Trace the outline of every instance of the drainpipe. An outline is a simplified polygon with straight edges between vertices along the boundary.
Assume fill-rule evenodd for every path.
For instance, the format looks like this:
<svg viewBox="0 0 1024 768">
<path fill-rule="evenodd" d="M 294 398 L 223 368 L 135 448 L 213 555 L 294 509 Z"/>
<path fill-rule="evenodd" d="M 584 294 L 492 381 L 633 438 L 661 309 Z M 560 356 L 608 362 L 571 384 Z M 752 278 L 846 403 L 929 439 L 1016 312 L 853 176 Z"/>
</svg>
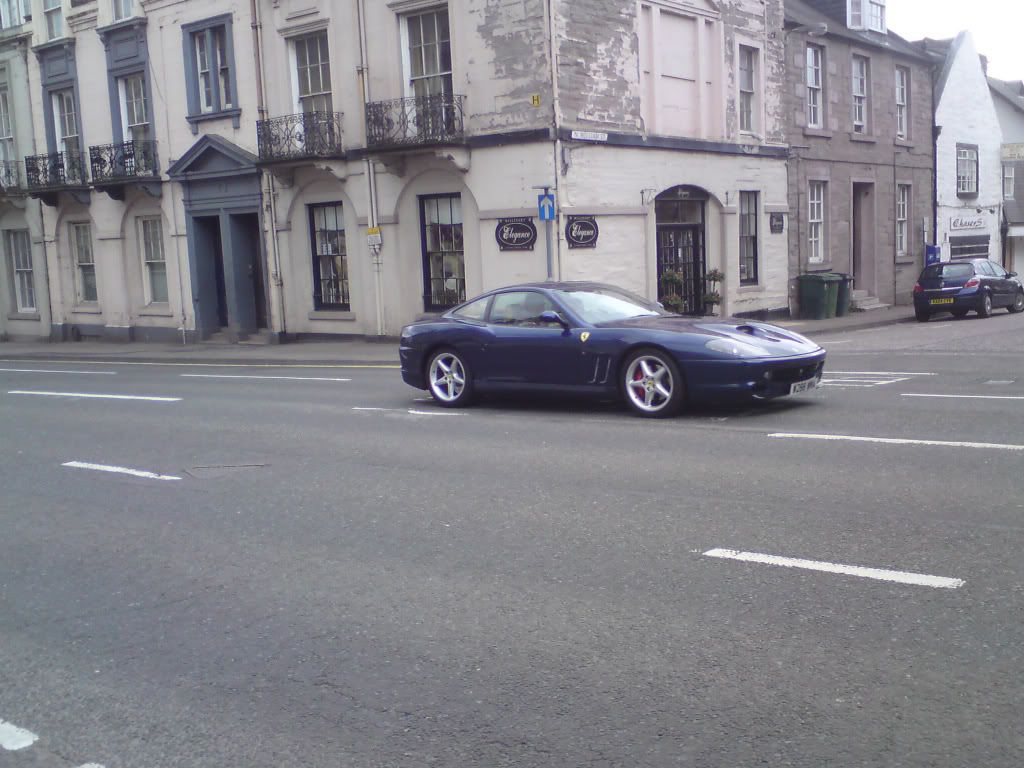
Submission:
<svg viewBox="0 0 1024 768">
<path fill-rule="evenodd" d="M 280 326 L 282 338 L 286 337 L 287 331 L 284 291 L 280 265 L 280 253 L 276 206 L 276 190 L 272 172 L 261 171 L 261 192 L 269 203 L 263 208 L 270 216 L 271 237 L 269 241 L 272 260 L 271 281 L 274 286 L 280 312 Z M 250 9 L 254 68 L 258 119 L 262 121 L 267 118 L 267 111 L 265 102 L 261 26 L 258 8 L 258 0 L 250 0 Z"/>
<path fill-rule="evenodd" d="M 555 236 L 556 279 L 562 280 L 561 258 L 562 252 L 562 238 L 561 189 L 560 180 L 563 169 L 567 170 L 563 164 L 563 143 L 561 139 L 561 121 L 560 92 L 558 76 L 558 55 L 555 37 L 555 17 L 557 0 L 548 0 L 548 17 L 549 55 L 551 71 L 553 126 L 554 135 L 553 156 L 553 174 L 556 205 Z"/>
<path fill-rule="evenodd" d="M 360 59 L 358 72 L 363 103 L 362 113 L 364 132 L 364 137 L 369 134 L 366 122 L 366 106 L 370 101 L 370 88 L 367 61 L 367 44 L 364 0 L 357 0 L 356 6 L 357 14 Z M 374 273 L 376 314 L 376 334 L 382 337 L 385 333 L 383 262 L 380 253 L 380 246 L 372 246 L 371 250 Z M 365 159 L 368 188 L 369 215 L 368 220 L 371 227 L 379 227 L 377 187 L 373 157 L 367 154 Z"/>
</svg>

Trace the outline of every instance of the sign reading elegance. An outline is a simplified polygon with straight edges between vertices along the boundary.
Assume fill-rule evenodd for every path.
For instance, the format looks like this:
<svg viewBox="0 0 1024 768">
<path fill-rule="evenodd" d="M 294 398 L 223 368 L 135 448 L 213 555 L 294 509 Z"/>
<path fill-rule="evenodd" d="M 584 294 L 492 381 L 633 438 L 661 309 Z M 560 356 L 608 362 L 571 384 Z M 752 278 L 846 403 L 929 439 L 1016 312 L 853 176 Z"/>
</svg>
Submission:
<svg viewBox="0 0 1024 768">
<path fill-rule="evenodd" d="M 953 216 L 950 221 L 950 230 L 960 230 L 985 229 L 985 221 L 984 217 L 978 216 Z"/>
<path fill-rule="evenodd" d="M 568 215 L 565 233 L 569 248 L 592 248 L 596 247 L 599 235 L 599 228 L 594 216 L 580 216 Z"/>
<path fill-rule="evenodd" d="M 531 217 L 500 218 L 495 230 L 495 237 L 500 251 L 533 250 L 537 237 L 537 230 Z"/>
<path fill-rule="evenodd" d="M 1017 143 L 1013 144 L 1002 144 L 1002 161 L 1024 161 L 1024 143 Z"/>
</svg>

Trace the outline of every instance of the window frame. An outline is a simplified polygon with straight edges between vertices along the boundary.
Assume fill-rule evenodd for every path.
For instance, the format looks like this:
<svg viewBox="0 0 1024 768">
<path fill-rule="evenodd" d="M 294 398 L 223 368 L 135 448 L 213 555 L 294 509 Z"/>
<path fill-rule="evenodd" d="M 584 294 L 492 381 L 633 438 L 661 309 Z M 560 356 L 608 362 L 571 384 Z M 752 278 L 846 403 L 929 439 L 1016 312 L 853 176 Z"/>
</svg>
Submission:
<svg viewBox="0 0 1024 768">
<path fill-rule="evenodd" d="M 292 38 L 288 41 L 291 55 L 292 77 L 296 112 L 301 115 L 308 112 L 325 113 L 334 113 L 333 80 L 331 71 L 330 48 L 330 39 L 326 28 Z M 309 89 L 309 93 L 303 94 L 303 79 L 299 56 L 301 44 L 306 50 L 306 71 L 311 74 L 314 66 L 319 70 L 320 82 L 319 90 Z M 316 65 L 309 64 L 309 43 L 317 40 L 316 52 L 319 58 Z M 306 100 L 310 100 L 315 109 L 306 110 Z M 326 101 L 326 109 L 317 108 L 317 103 Z M 307 81 L 308 86 L 313 85 L 310 77 Z M 324 77 L 326 73 L 326 89 L 324 85 Z M 326 47 L 321 47 L 321 40 Z M 326 59 L 322 56 L 326 52 Z"/>
<path fill-rule="evenodd" d="M 1011 163 L 1003 163 L 1002 168 L 1002 198 L 1005 202 L 1014 200 L 1015 188 L 1015 166 Z"/>
<path fill-rule="evenodd" d="M 7 162 L 16 162 L 18 158 L 14 130 L 14 124 L 11 116 L 10 103 L 10 91 L 7 83 L 3 81 L 0 85 L 0 161 Z M 6 172 L 3 177 L 6 179 Z"/>
<path fill-rule="evenodd" d="M 869 134 L 870 108 L 870 60 L 865 56 L 856 53 L 851 55 L 851 119 L 854 133 L 865 135 Z M 858 65 L 863 65 L 863 74 L 858 73 Z M 861 92 L 858 92 L 858 81 L 860 81 Z"/>
<path fill-rule="evenodd" d="M 894 70 L 895 74 L 895 132 L 896 138 L 903 140 L 909 140 L 910 114 L 910 91 L 911 73 L 908 67 L 897 65 Z"/>
<path fill-rule="evenodd" d="M 958 198 L 976 198 L 979 193 L 980 182 L 979 175 L 979 149 L 977 145 L 956 143 L 956 189 Z M 961 160 L 971 164 L 966 175 L 961 173 Z M 961 157 L 961 153 L 965 153 L 966 157 Z M 963 184 L 961 180 L 966 180 L 967 184 Z M 973 160 L 970 154 L 973 153 Z"/>
<path fill-rule="evenodd" d="M 824 86 L 825 60 L 825 51 L 823 46 L 808 43 L 805 55 L 805 80 L 806 86 L 805 117 L 808 128 L 817 129 L 823 129 L 825 125 L 825 90 Z M 817 75 L 815 84 L 810 81 L 812 73 Z M 812 120 L 812 109 L 816 112 L 817 118 Z M 817 59 L 816 63 L 812 61 L 812 55 Z M 816 97 L 816 104 L 812 98 Z"/>
<path fill-rule="evenodd" d="M 438 96 L 428 90 L 427 94 L 417 94 L 416 83 L 438 78 L 441 83 L 440 95 L 454 96 L 454 64 L 455 58 L 452 51 L 451 16 L 449 4 L 445 2 L 434 6 L 412 10 L 401 15 L 401 49 L 403 72 L 403 93 L 408 98 L 417 98 L 426 95 Z M 448 36 L 446 40 L 441 40 L 437 35 L 437 24 L 435 19 L 435 39 L 437 62 L 437 73 L 426 74 L 426 64 L 423 60 L 423 74 L 413 75 L 413 36 L 410 30 L 410 22 L 414 19 L 420 20 L 427 16 L 435 16 L 441 12 L 445 13 Z M 445 42 L 448 47 L 448 67 L 446 71 L 442 66 L 442 46 Z M 420 52 L 427 50 L 427 45 L 419 45 Z M 421 42 L 423 27 L 421 22 Z"/>
<path fill-rule="evenodd" d="M 65 23 L 62 0 L 55 0 L 54 4 L 48 6 L 49 0 L 43 0 L 42 4 L 43 12 L 43 23 L 46 34 L 46 40 L 49 41 L 60 39 L 66 36 Z"/>
<path fill-rule="evenodd" d="M 145 72 L 141 70 L 117 77 L 117 87 L 122 131 L 122 141 L 145 141 L 152 139 L 152 127 L 146 77 Z M 144 120 L 140 122 L 132 122 L 132 116 L 133 110 L 137 119 L 137 109 L 141 101 Z M 138 83 L 139 93 L 129 93 L 129 82 Z M 141 129 L 142 136 L 137 136 L 134 129 Z"/>
<path fill-rule="evenodd" d="M 911 236 L 909 224 L 912 195 L 912 185 L 904 183 L 897 183 L 896 188 L 895 221 L 895 243 L 897 256 L 904 257 L 910 252 L 911 244 L 910 240 Z"/>
<path fill-rule="evenodd" d="M 307 213 L 309 228 L 309 251 L 311 260 L 312 294 L 314 311 L 351 311 L 351 290 L 350 261 L 348 257 L 347 238 L 345 223 L 345 209 L 343 201 L 336 200 L 307 204 Z M 339 241 L 341 245 L 340 253 L 321 254 L 318 249 L 316 210 L 324 209 L 337 208 L 337 213 L 334 221 L 336 228 L 340 223 L 340 228 L 325 231 L 340 233 Z M 342 268 L 336 277 L 340 302 L 324 301 L 322 285 L 324 281 L 320 269 L 320 257 L 325 255 L 330 256 L 339 256 Z"/>
<path fill-rule="evenodd" d="M 187 114 L 185 119 L 192 124 L 193 133 L 198 133 L 197 123 L 206 120 L 231 117 L 235 128 L 240 127 L 240 117 L 242 110 L 238 103 L 237 70 L 233 42 L 232 14 L 223 14 L 182 26 L 183 51 L 186 80 Z M 206 51 L 206 69 L 200 69 L 200 38 Z M 209 101 L 205 96 L 204 73 L 209 83 Z M 228 92 L 228 100 L 224 99 L 224 91 Z"/>
<path fill-rule="evenodd" d="M 464 223 L 461 192 L 422 195 L 418 197 L 419 206 L 423 281 L 423 293 L 424 311 L 428 312 L 448 310 L 466 301 L 466 286 L 465 269 L 466 265 L 465 250 Z M 459 219 L 458 225 L 462 230 L 462 249 L 428 251 L 427 220 L 427 205 L 432 201 L 446 199 L 450 201 L 457 199 L 459 203 Z M 432 282 L 435 278 L 446 282 L 450 278 L 456 280 L 456 300 L 451 302 L 433 302 Z M 446 253 L 460 253 L 462 266 L 461 275 L 447 278 L 443 276 L 444 258 Z M 435 254 L 440 254 L 442 261 L 442 277 L 433 278 L 430 267 L 431 256 Z M 445 285 L 443 292 L 449 291 Z M 452 221 L 453 228 L 456 222 Z"/>
<path fill-rule="evenodd" d="M 21 26 L 25 23 L 25 7 L 21 0 L 2 0 L 0 3 L 0 29 L 6 30 Z"/>
<path fill-rule="evenodd" d="M 739 226 L 739 264 L 740 286 L 759 285 L 759 241 L 760 195 L 758 191 L 752 190 L 740 190 L 738 204 Z M 749 205 L 752 201 L 753 209 L 746 208 L 745 203 Z"/>
<path fill-rule="evenodd" d="M 826 251 L 827 237 L 826 227 L 827 217 L 828 181 L 823 179 L 808 179 L 808 186 L 808 264 L 822 264 L 826 263 L 825 255 Z M 812 194 L 815 189 L 821 192 L 819 196 Z M 818 211 L 814 210 L 817 205 Z"/>
<path fill-rule="evenodd" d="M 167 263 L 163 236 L 162 217 L 158 215 L 136 217 L 139 246 L 139 254 L 142 262 L 144 297 L 146 305 L 169 305 L 169 283 L 167 275 Z M 158 298 L 153 288 L 153 277 L 154 265 L 161 265 L 163 276 L 163 298 Z M 155 223 L 157 227 L 157 236 L 155 240 L 146 237 L 146 226 Z M 155 243 L 159 251 L 159 259 L 151 258 L 149 243 Z"/>
<path fill-rule="evenodd" d="M 134 0 L 112 0 L 111 5 L 112 17 L 114 22 L 122 21 L 133 17 L 135 13 L 135 5 Z"/>
<path fill-rule="evenodd" d="M 76 303 L 80 305 L 93 305 L 98 304 L 98 278 L 96 272 L 95 253 L 92 241 L 91 223 L 87 221 L 72 221 L 68 223 L 69 231 L 69 241 L 72 259 L 75 269 L 75 279 Z M 79 233 L 84 228 L 87 234 L 88 252 L 88 261 L 83 261 Z M 86 297 L 84 274 L 87 272 L 92 274 L 92 289 L 95 294 L 92 298 Z"/>
<path fill-rule="evenodd" d="M 3 244 L 8 264 L 8 270 L 11 282 L 11 291 L 14 310 L 20 314 L 37 314 L 39 310 L 37 298 L 30 236 L 27 229 L 3 230 Z M 15 237 L 23 238 L 22 243 L 24 248 L 20 253 L 14 243 Z M 19 264 L 19 256 L 24 257 Z M 29 294 L 26 298 L 25 291 Z"/>
<path fill-rule="evenodd" d="M 761 122 L 760 118 L 760 100 L 758 96 L 760 92 L 760 48 L 741 42 L 738 44 L 737 63 L 737 89 L 738 93 L 737 108 L 737 121 L 738 129 L 741 133 L 757 135 L 760 131 Z M 744 54 L 748 54 L 750 59 L 749 78 L 749 87 L 745 87 L 744 78 Z M 744 127 L 744 115 L 748 115 L 749 123 Z M 746 97 L 746 107 L 743 105 Z"/>
</svg>

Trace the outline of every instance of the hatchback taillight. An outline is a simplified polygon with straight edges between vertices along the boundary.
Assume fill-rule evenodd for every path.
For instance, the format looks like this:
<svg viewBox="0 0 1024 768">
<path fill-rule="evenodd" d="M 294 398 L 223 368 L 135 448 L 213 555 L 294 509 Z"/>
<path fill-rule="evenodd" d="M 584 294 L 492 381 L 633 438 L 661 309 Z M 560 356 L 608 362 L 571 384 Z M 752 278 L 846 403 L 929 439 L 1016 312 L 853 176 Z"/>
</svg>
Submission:
<svg viewBox="0 0 1024 768">
<path fill-rule="evenodd" d="M 971 278 L 962 286 L 966 289 L 979 287 L 981 280 L 976 276 Z"/>
<path fill-rule="evenodd" d="M 923 287 L 920 283 L 916 283 L 913 289 L 913 293 L 920 293 L 924 291 Z"/>
</svg>

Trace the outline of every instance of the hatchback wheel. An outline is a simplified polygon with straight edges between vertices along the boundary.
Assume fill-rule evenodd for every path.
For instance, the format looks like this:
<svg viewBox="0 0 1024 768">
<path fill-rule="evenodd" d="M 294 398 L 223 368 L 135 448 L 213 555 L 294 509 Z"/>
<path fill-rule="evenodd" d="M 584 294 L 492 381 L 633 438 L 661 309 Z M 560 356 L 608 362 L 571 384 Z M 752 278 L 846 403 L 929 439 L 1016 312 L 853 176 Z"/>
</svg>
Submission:
<svg viewBox="0 0 1024 768">
<path fill-rule="evenodd" d="M 983 294 L 979 308 L 977 313 L 979 317 L 984 318 L 990 317 L 992 313 L 992 302 L 991 295 L 987 292 Z"/>
<path fill-rule="evenodd" d="M 639 350 L 628 357 L 622 369 L 622 387 L 626 402 L 635 413 L 641 416 L 654 418 L 672 416 L 679 412 L 685 400 L 685 386 L 677 364 L 665 353 L 654 350 Z"/>
<path fill-rule="evenodd" d="M 928 311 L 920 309 L 915 309 L 915 317 L 918 322 L 926 322 L 930 319 L 930 314 Z"/>
<path fill-rule="evenodd" d="M 473 382 L 471 373 L 461 358 L 453 350 L 443 349 L 434 353 L 427 366 L 427 377 L 430 394 L 441 406 L 454 407 L 467 405 L 471 401 L 473 392 Z"/>
<path fill-rule="evenodd" d="M 1008 308 L 1010 313 L 1018 313 L 1024 311 L 1024 290 L 1019 290 L 1016 295 L 1014 301 Z"/>
</svg>

